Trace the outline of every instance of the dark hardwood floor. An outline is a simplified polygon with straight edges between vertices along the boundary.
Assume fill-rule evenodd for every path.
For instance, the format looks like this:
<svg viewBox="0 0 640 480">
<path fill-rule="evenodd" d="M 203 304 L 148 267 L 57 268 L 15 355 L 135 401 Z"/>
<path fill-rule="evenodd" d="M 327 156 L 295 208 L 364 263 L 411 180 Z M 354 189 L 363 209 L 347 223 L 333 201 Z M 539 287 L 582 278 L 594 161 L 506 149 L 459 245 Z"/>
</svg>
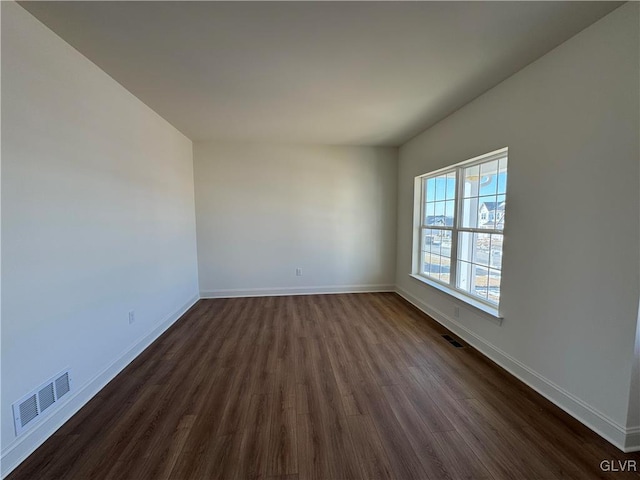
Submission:
<svg viewBox="0 0 640 480">
<path fill-rule="evenodd" d="M 625 455 L 471 348 L 455 348 L 440 336 L 448 331 L 393 293 L 201 300 L 8 477 L 12 480 L 77 479 L 143 480 L 148 479 L 352 479 L 543 479 L 640 478 L 640 474 L 601 472 L 602 460 L 636 460 L 640 469 L 640 454 Z"/>
</svg>

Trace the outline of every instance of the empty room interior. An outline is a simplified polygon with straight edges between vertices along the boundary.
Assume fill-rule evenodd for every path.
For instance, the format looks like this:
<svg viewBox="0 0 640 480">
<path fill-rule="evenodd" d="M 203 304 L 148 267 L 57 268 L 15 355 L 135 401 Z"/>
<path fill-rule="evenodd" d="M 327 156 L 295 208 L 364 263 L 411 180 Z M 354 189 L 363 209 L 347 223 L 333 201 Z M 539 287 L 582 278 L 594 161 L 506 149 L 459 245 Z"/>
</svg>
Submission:
<svg viewBox="0 0 640 480">
<path fill-rule="evenodd" d="M 1 1 L 1 432 L 1 478 L 10 480 L 415 479 L 423 480 L 640 479 L 640 4 L 636 2 L 369 2 L 11 1 Z"/>
</svg>

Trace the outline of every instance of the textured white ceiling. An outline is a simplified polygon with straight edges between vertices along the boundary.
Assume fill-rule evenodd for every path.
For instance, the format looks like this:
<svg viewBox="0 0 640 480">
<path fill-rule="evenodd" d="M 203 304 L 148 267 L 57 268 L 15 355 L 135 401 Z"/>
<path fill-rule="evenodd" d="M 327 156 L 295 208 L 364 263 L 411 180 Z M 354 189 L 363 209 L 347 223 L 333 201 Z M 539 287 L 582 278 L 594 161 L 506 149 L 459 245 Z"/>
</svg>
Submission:
<svg viewBox="0 0 640 480">
<path fill-rule="evenodd" d="M 616 2 L 112 2 L 74 1 L 70 2 L 21 2 L 22 6 L 193 140 L 257 141 L 365 145 L 399 145 L 528 64 L 620 5 Z"/>
</svg>

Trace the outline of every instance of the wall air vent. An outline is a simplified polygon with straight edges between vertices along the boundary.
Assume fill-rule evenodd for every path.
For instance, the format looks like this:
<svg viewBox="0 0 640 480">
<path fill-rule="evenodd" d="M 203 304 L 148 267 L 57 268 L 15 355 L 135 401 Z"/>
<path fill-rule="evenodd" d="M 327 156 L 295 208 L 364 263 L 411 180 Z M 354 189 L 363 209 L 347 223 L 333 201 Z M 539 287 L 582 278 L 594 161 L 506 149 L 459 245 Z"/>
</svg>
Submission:
<svg viewBox="0 0 640 480">
<path fill-rule="evenodd" d="M 66 369 L 24 396 L 12 405 L 14 418 L 14 423 L 16 436 L 20 435 L 54 410 L 54 406 L 60 401 L 60 399 L 71 391 L 71 383 L 70 370 Z"/>
<path fill-rule="evenodd" d="M 56 378 L 55 383 L 56 397 L 59 398 L 66 394 L 66 393 L 70 391 L 70 384 L 69 373 L 68 371 Z"/>
</svg>

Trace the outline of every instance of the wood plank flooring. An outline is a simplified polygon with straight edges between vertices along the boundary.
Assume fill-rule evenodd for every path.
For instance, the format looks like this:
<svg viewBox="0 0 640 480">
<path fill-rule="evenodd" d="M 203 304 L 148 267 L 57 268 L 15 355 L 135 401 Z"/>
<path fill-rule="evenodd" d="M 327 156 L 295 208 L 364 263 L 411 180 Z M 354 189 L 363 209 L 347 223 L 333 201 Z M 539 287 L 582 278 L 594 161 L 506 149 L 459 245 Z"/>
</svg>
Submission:
<svg viewBox="0 0 640 480">
<path fill-rule="evenodd" d="M 601 460 L 635 460 L 640 468 L 640 454 L 624 454 L 469 347 L 456 349 L 440 336 L 450 332 L 393 293 L 201 300 L 8 477 L 12 480 L 78 479 L 157 480 L 267 479 L 271 480 L 408 479 L 614 479 L 640 478 L 639 473 L 601 472 Z"/>
</svg>

